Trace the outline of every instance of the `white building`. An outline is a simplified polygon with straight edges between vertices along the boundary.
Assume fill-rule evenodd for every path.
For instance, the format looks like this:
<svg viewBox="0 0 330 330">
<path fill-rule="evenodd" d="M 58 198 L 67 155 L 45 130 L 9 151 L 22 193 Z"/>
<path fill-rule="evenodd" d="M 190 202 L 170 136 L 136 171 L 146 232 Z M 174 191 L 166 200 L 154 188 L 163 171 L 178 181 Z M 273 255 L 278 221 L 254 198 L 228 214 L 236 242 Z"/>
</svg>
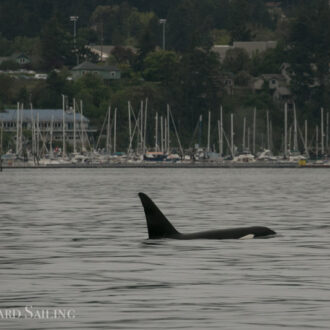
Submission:
<svg viewBox="0 0 330 330">
<path fill-rule="evenodd" d="M 47 138 L 52 130 L 54 140 L 62 141 L 63 137 L 63 124 L 64 122 L 65 130 L 66 140 L 73 141 L 74 125 L 74 116 L 75 118 L 75 122 L 76 138 L 78 139 L 82 132 L 87 133 L 92 133 L 96 131 L 89 128 L 89 120 L 84 116 L 79 113 L 74 114 L 73 111 L 65 111 L 63 116 L 63 109 L 23 109 L 18 111 L 15 109 L 7 109 L 3 112 L 0 112 L 0 127 L 3 127 L 3 132 L 8 132 L 17 133 L 17 125 L 22 125 L 22 130 L 32 130 L 33 124 L 36 129 Z"/>
</svg>

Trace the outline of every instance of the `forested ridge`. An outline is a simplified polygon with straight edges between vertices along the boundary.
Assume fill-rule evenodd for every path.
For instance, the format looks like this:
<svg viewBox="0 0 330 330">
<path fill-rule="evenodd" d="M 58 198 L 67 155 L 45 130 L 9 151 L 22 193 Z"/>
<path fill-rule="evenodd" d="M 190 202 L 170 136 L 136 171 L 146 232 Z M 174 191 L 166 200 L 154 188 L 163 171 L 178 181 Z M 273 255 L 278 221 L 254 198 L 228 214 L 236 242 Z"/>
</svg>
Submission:
<svg viewBox="0 0 330 330">
<path fill-rule="evenodd" d="M 244 116 L 251 122 L 254 107 L 258 112 L 258 126 L 260 131 L 264 129 L 266 112 L 272 117 L 274 136 L 278 137 L 277 147 L 279 148 L 284 104 L 275 100 L 267 85 L 255 94 L 248 87 L 253 79 L 263 74 L 279 74 L 285 62 L 290 79 L 291 101 L 296 103 L 298 118 L 302 121 L 307 118 L 311 124 L 319 121 L 320 107 L 329 107 L 330 17 L 329 3 L 325 0 L 285 0 L 281 1 L 245 0 L 181 0 L 177 1 L 145 0 L 79 0 L 63 1 L 41 0 L 1 0 L 0 5 L 0 57 L 10 56 L 14 53 L 24 53 L 32 59 L 29 69 L 49 73 L 47 81 L 32 82 L 14 79 L 5 74 L 0 74 L 0 104 L 2 108 L 14 106 L 18 101 L 28 105 L 31 101 L 36 108 L 50 108 L 61 107 L 61 94 L 83 100 L 86 114 L 97 128 L 101 125 L 109 104 L 118 107 L 123 145 L 126 145 L 127 105 L 128 99 L 137 109 L 140 101 L 148 98 L 151 124 L 154 111 L 165 112 L 166 104 L 170 104 L 185 146 L 190 145 L 193 132 L 200 114 L 206 118 L 208 111 L 212 111 L 213 118 L 217 117 L 221 104 L 225 114 L 234 113 L 238 126 Z M 85 45 L 99 44 L 118 46 L 106 63 L 120 67 L 122 79 L 106 83 L 97 77 L 88 75 L 76 81 L 67 80 L 78 56 L 80 62 L 86 60 L 97 63 L 99 59 Z M 250 57 L 243 50 L 233 49 L 222 59 L 211 50 L 213 45 L 231 45 L 237 41 L 268 41 L 277 41 L 276 47 Z M 75 51 L 73 47 L 73 24 L 69 16 L 78 16 Z M 229 74 L 235 83 L 234 93 L 229 93 L 224 81 Z M 163 26 L 159 19 L 165 19 L 166 50 L 163 50 Z M 0 67 L 4 71 L 12 67 L 13 63 L 3 62 Z M 133 46 L 135 53 L 121 46 Z"/>
</svg>

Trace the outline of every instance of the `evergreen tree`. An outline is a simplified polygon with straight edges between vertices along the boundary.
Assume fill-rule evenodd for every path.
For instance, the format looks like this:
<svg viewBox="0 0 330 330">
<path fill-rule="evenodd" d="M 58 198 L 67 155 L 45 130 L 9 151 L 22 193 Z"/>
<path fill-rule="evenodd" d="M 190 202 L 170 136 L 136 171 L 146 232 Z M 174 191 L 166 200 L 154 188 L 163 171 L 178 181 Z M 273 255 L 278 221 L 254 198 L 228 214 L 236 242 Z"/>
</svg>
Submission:
<svg viewBox="0 0 330 330">
<path fill-rule="evenodd" d="M 68 33 L 58 19 L 54 16 L 50 21 L 44 28 L 41 34 L 41 52 L 44 69 L 48 69 L 60 68 L 64 65 L 72 65 L 75 58 L 73 52 L 73 40 L 72 36 Z"/>
<path fill-rule="evenodd" d="M 307 102 L 314 103 L 315 107 L 326 106 L 329 84 L 328 86 L 330 55 L 330 28 L 329 24 L 330 18 L 330 12 L 329 5 L 327 0 L 316 0 L 311 3 L 309 2 L 300 7 L 296 19 L 292 20 L 288 42 L 288 59 L 292 75 L 292 88 L 297 97 L 297 101 L 303 105 Z"/>
</svg>

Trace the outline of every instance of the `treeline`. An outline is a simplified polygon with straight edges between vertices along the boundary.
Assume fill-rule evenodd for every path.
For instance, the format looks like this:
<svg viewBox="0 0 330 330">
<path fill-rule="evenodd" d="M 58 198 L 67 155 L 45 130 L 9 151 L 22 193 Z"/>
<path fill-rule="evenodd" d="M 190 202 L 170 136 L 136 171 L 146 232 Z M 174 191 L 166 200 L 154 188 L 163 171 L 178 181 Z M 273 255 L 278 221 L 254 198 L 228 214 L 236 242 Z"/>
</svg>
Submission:
<svg viewBox="0 0 330 330">
<path fill-rule="evenodd" d="M 160 18 L 166 19 L 167 48 L 177 51 L 188 51 L 197 46 L 209 47 L 214 43 L 227 43 L 236 40 L 242 41 L 251 40 L 255 37 L 255 32 L 263 28 L 270 32 L 275 30 L 277 22 L 277 17 L 269 13 L 263 0 L 256 0 L 252 2 L 245 0 L 222 1 L 212 0 L 201 1 L 195 0 L 164 1 L 158 0 L 152 1 L 80 0 L 59 1 L 47 0 L 3 0 L 0 4 L 0 56 L 6 56 L 14 49 L 30 53 L 37 52 L 37 39 L 49 37 L 50 32 L 54 32 L 55 26 L 62 32 L 61 37 L 72 42 L 73 24 L 70 20 L 70 16 L 78 16 L 77 27 L 77 41 L 81 52 L 85 44 L 98 43 L 117 45 L 130 45 L 142 48 L 148 43 L 150 47 L 162 44 Z M 30 38 L 30 46 L 27 44 Z"/>
<path fill-rule="evenodd" d="M 18 101 L 40 108 L 61 107 L 61 94 L 83 100 L 85 112 L 95 126 L 100 126 L 109 105 L 118 106 L 123 130 L 127 122 L 127 100 L 131 101 L 137 108 L 140 101 L 148 98 L 151 113 L 165 111 L 167 103 L 171 104 L 178 127 L 185 143 L 189 145 L 199 114 L 206 116 L 210 109 L 216 114 L 221 104 L 228 113 L 233 112 L 240 123 L 244 116 L 250 121 L 254 107 L 258 109 L 260 131 L 264 124 L 267 110 L 273 119 L 273 130 L 279 141 L 282 116 L 282 105 L 274 102 L 271 91 L 266 86 L 259 92 L 254 94 L 247 88 L 254 77 L 267 73 L 280 73 L 282 64 L 287 63 L 291 80 L 292 100 L 296 103 L 299 118 L 319 122 L 319 107 L 329 107 L 330 84 L 329 79 L 330 47 L 330 13 L 328 0 L 286 0 L 269 3 L 262 0 L 249 1 L 245 0 L 180 0 L 176 1 L 144 0 L 111 1 L 107 0 L 79 0 L 63 1 L 41 0 L 2 0 L 0 4 L 0 56 L 8 56 L 15 52 L 23 52 L 32 57 L 31 68 L 50 72 L 47 81 L 23 82 L 0 74 L 0 100 L 2 107 L 14 104 Z M 84 46 L 90 44 L 118 45 L 107 63 L 119 66 L 122 73 L 122 80 L 106 83 L 94 76 L 87 76 L 77 81 L 67 80 L 70 68 L 76 64 L 76 59 L 98 62 L 98 58 Z M 248 41 L 253 40 L 277 40 L 278 47 L 255 55 L 251 59 L 243 49 L 234 49 L 227 52 L 226 58 L 221 59 L 210 50 L 213 44 L 229 44 L 235 41 Z M 228 93 L 224 80 L 229 74 L 236 86 L 235 94 Z M 78 16 L 76 46 L 73 50 L 73 23 L 69 18 L 73 15 Z M 166 51 L 162 50 L 162 29 L 161 18 L 166 18 Z M 120 46 L 135 46 L 135 52 Z"/>
</svg>

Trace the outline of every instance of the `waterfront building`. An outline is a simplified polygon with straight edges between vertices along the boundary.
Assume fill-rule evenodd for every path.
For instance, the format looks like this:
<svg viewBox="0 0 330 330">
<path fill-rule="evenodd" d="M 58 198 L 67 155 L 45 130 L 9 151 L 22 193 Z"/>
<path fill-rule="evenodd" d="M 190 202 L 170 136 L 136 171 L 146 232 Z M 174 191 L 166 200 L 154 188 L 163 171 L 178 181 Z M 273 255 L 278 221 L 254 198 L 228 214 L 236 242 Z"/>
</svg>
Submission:
<svg viewBox="0 0 330 330">
<path fill-rule="evenodd" d="M 17 126 L 22 127 L 22 130 L 32 131 L 33 127 L 44 136 L 46 140 L 50 140 L 50 133 L 52 133 L 52 139 L 55 141 L 62 141 L 63 137 L 63 132 L 65 130 L 66 141 L 72 144 L 74 139 L 74 131 L 76 131 L 76 140 L 80 137 L 82 133 L 87 134 L 93 133 L 97 130 L 89 128 L 89 119 L 77 112 L 75 113 L 71 110 L 64 111 L 64 119 L 63 117 L 63 109 L 20 109 L 17 114 L 17 109 L 7 109 L 3 112 L 0 112 L 0 126 L 2 126 L 4 132 L 15 133 L 17 132 Z M 64 130 L 63 129 L 63 122 L 64 124 Z"/>
</svg>

